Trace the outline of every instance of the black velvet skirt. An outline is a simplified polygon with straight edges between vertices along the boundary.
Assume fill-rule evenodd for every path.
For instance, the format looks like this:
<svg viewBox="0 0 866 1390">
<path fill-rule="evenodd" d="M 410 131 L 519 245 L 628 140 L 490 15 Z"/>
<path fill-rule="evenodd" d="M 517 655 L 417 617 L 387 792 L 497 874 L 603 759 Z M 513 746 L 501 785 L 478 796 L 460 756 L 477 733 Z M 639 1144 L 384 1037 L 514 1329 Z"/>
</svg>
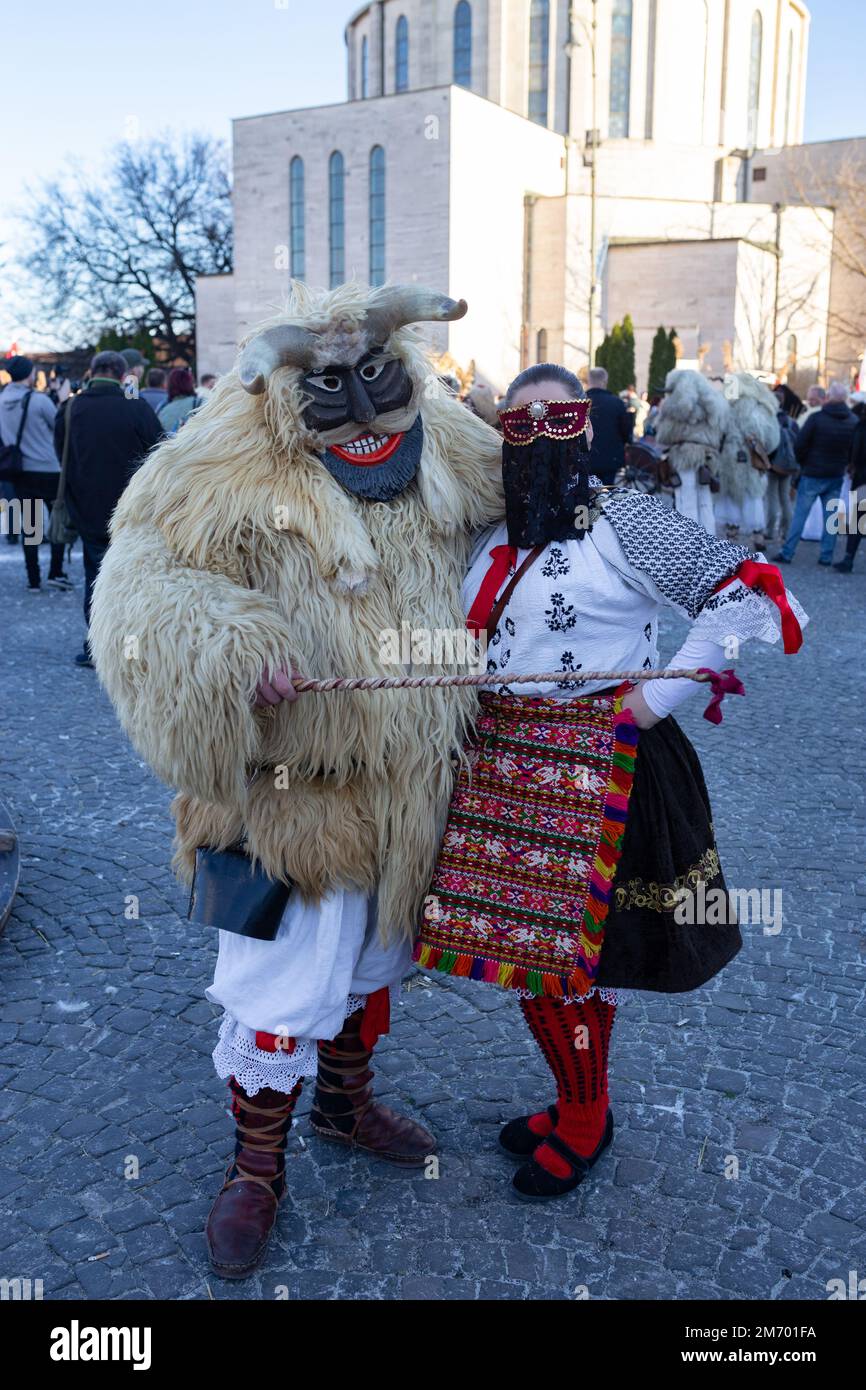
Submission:
<svg viewBox="0 0 866 1390">
<path fill-rule="evenodd" d="M 598 985 L 673 993 L 693 990 L 715 976 L 738 952 L 743 942 L 729 902 L 714 837 L 710 803 L 700 763 L 693 746 L 670 715 L 640 735 L 622 853 L 616 872 L 599 965 Z"/>
</svg>

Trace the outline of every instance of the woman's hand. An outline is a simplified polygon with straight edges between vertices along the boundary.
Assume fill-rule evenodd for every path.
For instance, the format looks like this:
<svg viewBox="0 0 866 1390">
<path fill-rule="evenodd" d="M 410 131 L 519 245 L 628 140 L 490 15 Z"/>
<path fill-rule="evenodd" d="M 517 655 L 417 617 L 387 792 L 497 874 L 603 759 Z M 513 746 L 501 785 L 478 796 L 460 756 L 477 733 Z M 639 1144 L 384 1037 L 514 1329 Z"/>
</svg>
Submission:
<svg viewBox="0 0 866 1390">
<path fill-rule="evenodd" d="M 623 708 L 631 711 L 634 717 L 635 723 L 639 729 L 649 729 L 660 721 L 660 716 L 654 713 L 646 701 L 640 686 L 636 685 L 623 697 Z"/>
<path fill-rule="evenodd" d="M 290 675 L 282 666 L 272 671 L 264 670 L 256 687 L 253 707 L 259 709 L 277 706 L 283 701 L 294 702 L 299 697 L 291 681 L 300 678 L 300 673 L 292 670 Z"/>
</svg>

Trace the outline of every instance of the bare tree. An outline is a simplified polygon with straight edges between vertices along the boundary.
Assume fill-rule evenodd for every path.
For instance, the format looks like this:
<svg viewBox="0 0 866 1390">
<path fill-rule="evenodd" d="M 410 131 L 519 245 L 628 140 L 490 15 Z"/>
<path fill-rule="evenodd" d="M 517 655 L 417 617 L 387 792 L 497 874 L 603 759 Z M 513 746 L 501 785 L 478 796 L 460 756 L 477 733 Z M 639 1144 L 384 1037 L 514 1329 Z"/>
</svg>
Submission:
<svg viewBox="0 0 866 1390">
<path fill-rule="evenodd" d="M 161 338 L 172 356 L 194 360 L 194 288 L 196 275 L 228 272 L 232 265 L 232 213 L 227 154 L 223 143 L 206 136 L 191 136 L 179 144 L 164 136 L 149 142 L 120 144 L 113 152 L 105 179 L 90 182 L 78 170 L 43 184 L 29 195 L 29 204 L 21 215 L 27 248 L 20 260 L 25 279 L 26 314 L 34 329 L 59 342 L 96 341 L 107 326 L 129 335 L 145 333 Z"/>
<path fill-rule="evenodd" d="M 811 209 L 816 217 L 816 236 L 812 248 L 817 256 L 822 254 L 823 241 L 817 223 L 828 206 L 834 210 L 832 254 L 833 258 L 828 319 L 827 367 L 829 375 L 848 378 L 866 349 L 866 223 L 863 212 L 866 201 L 866 152 L 861 141 L 830 143 L 820 151 L 782 150 L 774 175 L 781 185 L 782 195 Z"/>
<path fill-rule="evenodd" d="M 808 316 L 822 270 L 812 266 L 794 282 L 790 278 L 780 285 L 777 261 L 779 253 L 772 243 L 747 242 L 750 251 L 743 256 L 740 286 L 739 309 L 745 330 L 742 341 L 738 342 L 735 370 L 761 370 L 774 373 L 793 372 L 798 361 L 788 348 L 788 339 Z M 814 381 L 815 368 L 807 372 Z"/>
</svg>

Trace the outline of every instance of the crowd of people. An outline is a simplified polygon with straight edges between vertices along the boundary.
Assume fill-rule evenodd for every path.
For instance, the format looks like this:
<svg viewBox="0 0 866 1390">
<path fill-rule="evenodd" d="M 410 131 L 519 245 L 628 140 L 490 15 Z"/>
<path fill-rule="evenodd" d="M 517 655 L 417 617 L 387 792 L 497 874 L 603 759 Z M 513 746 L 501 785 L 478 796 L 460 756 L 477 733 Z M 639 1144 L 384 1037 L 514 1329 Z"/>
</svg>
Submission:
<svg viewBox="0 0 866 1390">
<path fill-rule="evenodd" d="M 23 543 L 28 593 L 38 595 L 46 588 L 67 593 L 75 587 L 63 566 L 74 545 L 80 540 L 84 567 L 84 616 L 88 625 L 93 587 L 109 542 L 109 520 L 130 478 L 156 443 L 180 429 L 217 383 L 214 374 L 202 374 L 197 385 L 188 367 L 150 367 L 140 350 L 129 348 L 95 353 L 82 382 L 73 384 L 61 371 L 48 378 L 43 390 L 37 389 L 38 366 L 27 356 L 6 358 L 1 366 L 10 379 L 0 393 L 0 446 L 16 460 L 0 479 L 0 498 L 43 510 L 41 524 L 34 525 L 33 536 L 23 536 L 10 519 L 8 506 L 2 509 L 8 543 Z M 75 661 L 80 667 L 93 667 L 87 637 Z M 48 545 L 48 573 L 43 584 L 39 537 Z"/>
<path fill-rule="evenodd" d="M 640 396 L 633 384 L 619 394 L 608 389 L 608 371 L 597 366 L 584 373 L 594 433 L 590 454 L 592 471 L 604 484 L 646 485 L 665 493 L 671 507 L 731 541 L 749 540 L 761 551 L 776 543 L 775 563 L 790 564 L 801 540 L 820 541 L 819 564 L 850 574 L 866 518 L 866 391 L 852 390 L 842 381 L 810 385 L 804 401 L 784 383 L 769 387 L 749 373 L 738 373 L 718 382 L 688 368 L 671 371 L 662 390 Z M 465 406 L 498 429 L 501 402 L 490 387 L 477 382 L 463 397 Z M 835 559 L 838 537 L 846 541 L 843 555 Z M 453 390 L 460 385 L 445 378 Z"/>
<path fill-rule="evenodd" d="M 634 478 L 627 460 L 649 456 L 662 465 L 654 475 L 670 506 L 731 541 L 749 540 L 761 551 L 778 542 L 774 563 L 790 564 L 801 539 L 820 541 L 819 564 L 851 574 L 860 539 L 858 501 L 866 502 L 866 392 L 850 392 L 842 382 L 810 386 L 804 402 L 784 384 L 771 389 L 747 373 L 726 380 L 725 388 L 692 370 L 671 371 L 662 392 L 640 396 L 633 385 L 618 394 L 609 390 L 607 370 L 596 366 L 584 374 L 592 421 L 591 470 L 607 486 Z M 214 387 L 217 377 L 206 372 L 196 381 L 190 368 L 150 366 L 139 349 L 96 353 L 82 382 L 73 384 L 61 373 L 47 379 L 45 390 L 36 390 L 37 367 L 31 359 L 19 355 L 2 363 L 10 380 L 0 393 L 0 446 L 18 445 L 21 469 L 0 482 L 0 496 L 44 509 L 42 533 L 48 550 L 48 573 L 43 579 L 39 545 L 28 539 L 23 547 L 28 592 L 69 592 L 74 586 L 63 565 L 79 539 L 84 563 L 84 616 L 89 624 L 92 590 L 108 545 L 108 521 L 131 476 L 158 440 L 177 433 Z M 462 397 L 465 407 L 501 432 L 501 400 L 487 383 L 475 382 Z M 4 509 L 2 517 L 9 544 L 22 540 Z M 87 636 L 75 664 L 93 667 Z M 460 395 L 458 380 L 442 377 L 447 388 Z M 839 535 L 846 541 L 843 555 L 834 558 Z M 729 401 L 726 384 L 737 383 Z"/>
</svg>

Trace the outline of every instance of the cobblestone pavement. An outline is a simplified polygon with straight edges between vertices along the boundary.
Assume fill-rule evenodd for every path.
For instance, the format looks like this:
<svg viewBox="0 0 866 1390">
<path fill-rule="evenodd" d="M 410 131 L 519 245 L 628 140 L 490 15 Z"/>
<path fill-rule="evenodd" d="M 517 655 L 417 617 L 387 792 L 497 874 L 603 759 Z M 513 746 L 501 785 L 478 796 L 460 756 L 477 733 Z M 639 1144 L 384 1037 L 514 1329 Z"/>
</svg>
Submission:
<svg viewBox="0 0 866 1390">
<path fill-rule="evenodd" d="M 728 699 L 721 729 L 704 722 L 695 699 L 682 720 L 704 758 L 729 885 L 783 890 L 784 928 L 773 937 L 750 925 L 741 956 L 708 988 L 680 997 L 634 994 L 619 1010 L 612 1048 L 612 1101 L 618 1125 L 613 1148 L 578 1194 L 553 1206 L 528 1208 L 508 1198 L 510 1167 L 494 1146 L 500 1120 L 550 1098 L 545 1070 L 512 999 L 491 987 L 413 976 L 377 1060 L 380 1092 L 424 1118 L 442 1141 L 440 1179 L 426 1180 L 332 1148 L 310 1136 L 306 1100 L 290 1142 L 288 1197 L 266 1265 L 245 1284 L 226 1284 L 208 1274 L 201 1228 L 230 1148 L 225 1089 L 211 1067 L 215 1012 L 202 996 L 213 964 L 214 941 L 195 936 L 183 918 L 184 895 L 169 876 L 169 796 L 131 751 L 93 674 L 70 665 L 82 635 L 80 561 L 74 562 L 75 596 L 26 594 L 21 556 L 0 541 L 2 784 L 22 837 L 22 882 L 0 949 L 0 1275 L 44 1280 L 44 1298 L 273 1298 L 542 1299 L 591 1298 L 825 1299 L 827 1280 L 866 1274 L 866 1097 L 863 747 L 864 565 L 848 579 L 816 566 L 816 546 L 804 544 L 787 576 L 814 619 L 799 657 L 751 645 L 739 665 L 749 699 Z M 675 618 L 664 634 L 667 653 L 683 626 Z M 723 1176 L 730 1155 L 739 1161 L 739 1178 Z M 140 918 L 126 918 L 131 894 L 140 901 Z M 138 1178 L 126 1177 L 131 1155 L 141 1167 Z"/>
</svg>

